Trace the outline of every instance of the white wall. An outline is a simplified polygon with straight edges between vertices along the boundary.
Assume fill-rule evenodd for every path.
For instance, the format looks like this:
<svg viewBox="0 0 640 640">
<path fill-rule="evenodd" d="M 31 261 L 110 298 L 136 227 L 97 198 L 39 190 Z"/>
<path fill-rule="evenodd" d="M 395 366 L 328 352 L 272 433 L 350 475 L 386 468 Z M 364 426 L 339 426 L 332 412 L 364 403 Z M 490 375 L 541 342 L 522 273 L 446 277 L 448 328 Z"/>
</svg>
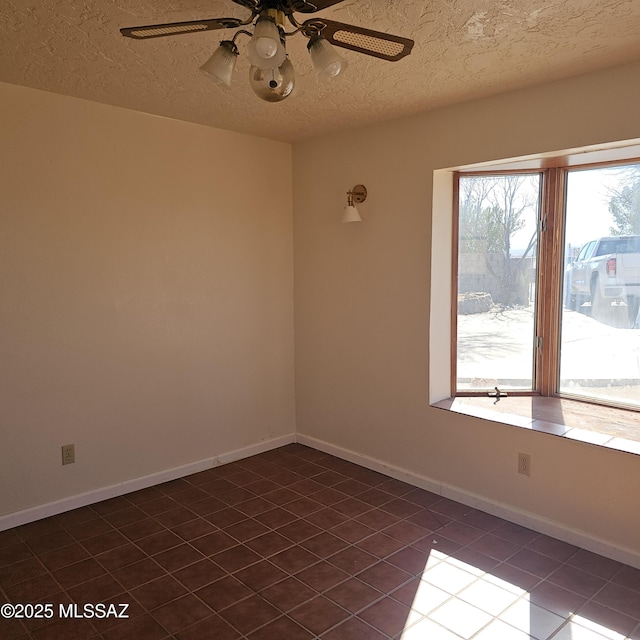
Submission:
<svg viewBox="0 0 640 640">
<path fill-rule="evenodd" d="M 450 289 L 450 263 L 431 265 L 432 228 L 438 231 L 437 243 L 451 243 L 444 205 L 433 209 L 433 172 L 443 168 L 640 137 L 640 62 L 586 76 L 464 104 L 402 120 L 294 144 L 294 241 L 297 431 L 302 434 L 478 496 L 491 503 L 526 512 L 568 530 L 575 530 L 605 543 L 640 555 L 638 528 L 640 457 L 552 436 L 429 408 L 430 377 L 448 380 L 448 307 L 429 309 L 432 287 L 445 297 Z M 363 182 L 370 193 L 361 208 L 364 224 L 341 225 L 339 221 L 348 188 Z M 530 478 L 516 474 L 516 452 L 530 452 L 536 470 Z M 445 356 L 429 372 L 430 340 Z M 432 313 L 439 333 L 429 334 Z"/>
<path fill-rule="evenodd" d="M 0 86 L 0 514 L 10 513 L 208 458 L 294 431 L 291 145 L 179 122 L 7 84 Z M 75 443 L 77 463 L 62 467 L 60 445 Z"/>
</svg>

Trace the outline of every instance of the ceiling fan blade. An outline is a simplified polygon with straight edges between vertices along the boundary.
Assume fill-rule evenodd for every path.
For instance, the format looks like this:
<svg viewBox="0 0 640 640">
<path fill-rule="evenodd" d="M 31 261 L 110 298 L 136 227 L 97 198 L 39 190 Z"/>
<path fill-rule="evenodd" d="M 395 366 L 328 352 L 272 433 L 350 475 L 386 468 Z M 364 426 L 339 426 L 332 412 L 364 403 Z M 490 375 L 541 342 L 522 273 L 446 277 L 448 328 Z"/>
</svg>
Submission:
<svg viewBox="0 0 640 640">
<path fill-rule="evenodd" d="M 303 32 L 309 36 L 318 33 L 333 45 L 390 61 L 397 61 L 410 54 L 414 44 L 413 40 L 389 34 L 339 22 L 319 18 L 315 18 L 303 22 Z"/>
<path fill-rule="evenodd" d="M 209 19 L 141 26 L 121 28 L 120 31 L 123 36 L 135 39 L 145 39 L 205 31 L 230 28 L 236 28 L 246 23 L 238 18 L 219 18 L 217 19 Z"/>
<path fill-rule="evenodd" d="M 233 0 L 231 1 L 242 6 L 252 11 L 256 10 L 257 6 L 257 0 Z"/>
<path fill-rule="evenodd" d="M 292 10 L 296 12 L 307 13 L 312 13 L 329 7 L 344 1 L 342 0 L 289 0 L 289 5 Z"/>
</svg>

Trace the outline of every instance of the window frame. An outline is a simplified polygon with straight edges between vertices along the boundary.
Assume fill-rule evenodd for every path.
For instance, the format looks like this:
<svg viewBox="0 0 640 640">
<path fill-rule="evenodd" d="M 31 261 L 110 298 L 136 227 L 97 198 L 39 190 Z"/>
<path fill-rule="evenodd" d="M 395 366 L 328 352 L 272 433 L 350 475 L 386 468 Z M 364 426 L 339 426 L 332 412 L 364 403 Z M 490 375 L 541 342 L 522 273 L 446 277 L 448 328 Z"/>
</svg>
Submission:
<svg viewBox="0 0 640 640">
<path fill-rule="evenodd" d="M 470 176 L 520 175 L 537 173 L 541 175 L 541 193 L 537 263 L 547 265 L 545 269 L 537 268 L 536 281 L 535 336 L 536 340 L 533 388 L 529 390 L 508 390 L 509 395 L 556 398 L 640 412 L 640 407 L 593 397 L 578 396 L 560 392 L 560 363 L 563 275 L 565 259 L 564 233 L 567 178 L 570 171 L 626 165 L 640 163 L 638 147 L 629 147 L 635 152 L 628 156 L 609 159 L 598 157 L 602 151 L 594 152 L 592 161 L 578 162 L 570 155 L 519 163 L 515 166 L 466 167 L 453 170 L 452 244 L 451 249 L 452 262 L 451 297 L 451 354 L 450 373 L 451 397 L 461 397 L 487 396 L 487 390 L 457 389 L 458 287 L 458 263 L 460 178 Z"/>
</svg>

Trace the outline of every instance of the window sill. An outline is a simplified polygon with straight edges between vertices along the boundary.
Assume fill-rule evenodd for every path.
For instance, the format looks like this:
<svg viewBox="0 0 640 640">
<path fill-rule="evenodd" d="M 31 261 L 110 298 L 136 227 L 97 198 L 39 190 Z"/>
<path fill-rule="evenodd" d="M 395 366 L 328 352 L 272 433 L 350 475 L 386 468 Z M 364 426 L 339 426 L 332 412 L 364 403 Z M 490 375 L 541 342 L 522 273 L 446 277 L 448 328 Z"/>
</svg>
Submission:
<svg viewBox="0 0 640 640">
<path fill-rule="evenodd" d="M 434 403 L 433 407 L 513 426 L 550 434 L 633 454 L 640 455 L 640 437 L 639 414 L 633 411 L 595 405 L 567 399 L 533 396 L 510 396 L 497 401 L 490 397 L 475 396 L 450 398 Z"/>
</svg>

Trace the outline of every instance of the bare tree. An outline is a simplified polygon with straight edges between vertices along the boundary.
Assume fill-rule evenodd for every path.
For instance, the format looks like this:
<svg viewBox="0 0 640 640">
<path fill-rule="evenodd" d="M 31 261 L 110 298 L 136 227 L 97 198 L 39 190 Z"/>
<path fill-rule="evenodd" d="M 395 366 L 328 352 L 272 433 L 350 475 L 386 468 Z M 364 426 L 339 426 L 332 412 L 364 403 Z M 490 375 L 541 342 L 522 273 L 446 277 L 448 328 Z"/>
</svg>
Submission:
<svg viewBox="0 0 640 640">
<path fill-rule="evenodd" d="M 502 292 L 500 298 L 507 304 L 526 304 L 528 300 L 523 292 L 525 269 L 528 263 L 527 258 L 534 252 L 537 242 L 537 228 L 532 234 L 524 253 L 515 260 L 512 255 L 512 239 L 515 234 L 525 228 L 527 221 L 525 215 L 527 211 L 535 212 L 538 199 L 532 188 L 535 182 L 539 184 L 538 175 L 507 174 L 498 176 L 468 176 L 460 179 L 459 235 L 461 252 L 484 254 L 487 269 L 498 283 Z"/>
<path fill-rule="evenodd" d="M 487 252 L 491 243 L 490 234 L 487 233 L 490 215 L 488 204 L 489 195 L 497 184 L 497 179 L 492 176 L 474 176 L 460 179 L 459 218 L 459 235 L 460 251 L 464 253 L 479 252 Z"/>
<path fill-rule="evenodd" d="M 610 234 L 615 235 L 640 235 L 640 165 L 634 165 L 620 169 L 621 186 L 607 189 L 610 197 L 608 207 L 614 221 L 614 226 L 610 227 Z"/>
<path fill-rule="evenodd" d="M 537 200 L 531 193 L 523 193 L 525 184 L 530 184 L 530 177 L 521 175 L 507 175 L 502 177 L 497 186 L 490 194 L 490 199 L 493 203 L 493 209 L 499 213 L 500 217 L 498 227 L 502 233 L 502 240 L 504 259 L 502 273 L 496 276 L 501 282 L 509 304 L 523 303 L 519 285 L 524 270 L 526 254 L 520 257 L 515 265 L 512 260 L 511 239 L 514 234 L 525 227 L 524 212 L 533 209 Z M 534 232 L 528 248 L 527 253 L 532 249 L 534 240 L 538 234 Z"/>
</svg>

